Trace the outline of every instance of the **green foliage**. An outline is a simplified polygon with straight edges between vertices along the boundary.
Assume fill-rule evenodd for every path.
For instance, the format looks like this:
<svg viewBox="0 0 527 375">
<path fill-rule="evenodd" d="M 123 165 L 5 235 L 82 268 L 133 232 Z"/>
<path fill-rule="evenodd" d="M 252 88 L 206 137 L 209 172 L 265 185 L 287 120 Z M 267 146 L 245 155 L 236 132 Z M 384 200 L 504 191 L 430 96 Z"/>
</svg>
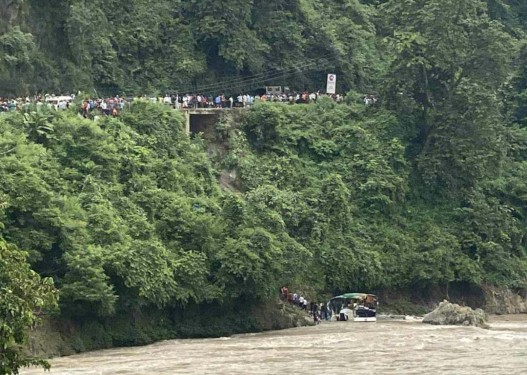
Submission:
<svg viewBox="0 0 527 375">
<path fill-rule="evenodd" d="M 145 307 L 166 308 L 210 301 L 229 301 L 236 298 L 262 299 L 271 296 L 281 284 L 303 279 L 302 274 L 308 270 L 312 254 L 295 237 L 308 238 L 313 225 L 309 208 L 293 193 L 278 195 L 278 191 L 255 190 L 246 196 L 228 196 L 219 189 L 209 160 L 199 142 L 190 140 L 182 131 L 183 117 L 171 109 L 138 101 L 118 119 L 108 118 L 96 123 L 69 113 L 30 112 L 5 116 L 0 123 L 2 149 L 0 175 L 4 183 L 1 187 L 5 238 L 29 250 L 32 265 L 43 275 L 53 277 L 61 293 L 61 314 L 73 318 L 113 317 L 125 310 Z M 286 232 L 285 221 L 294 232 L 294 237 Z"/>
<path fill-rule="evenodd" d="M 272 149 L 273 145 L 277 144 L 278 138 L 278 128 L 281 124 L 281 114 L 280 116 L 281 108 L 274 106 L 269 106 L 259 102 L 256 106 L 256 110 L 250 112 L 247 118 L 247 124 L 245 127 L 248 139 L 256 150 Z"/>
<path fill-rule="evenodd" d="M 13 49 L 0 58 L 10 63 L 2 65 L 4 83 L 9 83 L 10 94 L 24 94 L 43 90 L 84 91 L 105 95 L 127 93 L 137 94 L 162 92 L 166 90 L 199 91 L 215 94 L 223 90 L 233 94 L 271 84 L 283 84 L 284 79 L 294 82 L 297 89 L 307 87 L 318 90 L 328 70 L 339 74 L 339 82 L 344 90 L 352 86 L 371 89 L 379 71 L 379 55 L 375 45 L 374 8 L 363 4 L 358 0 L 328 0 L 323 4 L 317 1 L 259 0 L 248 1 L 234 0 L 216 1 L 130 0 L 125 4 L 116 0 L 70 0 L 66 5 L 58 0 L 26 0 L 23 11 L 5 17 L 6 23 L 1 25 L 4 39 Z"/>
<path fill-rule="evenodd" d="M 487 282 L 514 287 L 524 287 L 525 232 L 521 228 L 525 215 L 522 206 L 526 195 L 517 174 L 524 169 L 523 128 L 509 131 L 495 124 L 501 121 L 496 97 L 470 86 L 468 81 L 462 81 L 456 91 L 466 91 L 454 102 L 428 115 L 437 125 L 428 149 L 413 157 L 405 149 L 411 150 L 420 139 L 414 138 L 397 117 L 382 109 L 367 110 L 354 104 L 337 106 L 325 101 L 309 106 L 286 107 L 270 104 L 260 104 L 252 109 L 243 125 L 244 134 L 232 129 L 230 153 L 225 160 L 225 165 L 238 171 L 249 202 L 258 199 L 259 224 L 264 225 L 273 233 L 284 231 L 305 247 L 312 255 L 308 266 L 313 274 L 324 279 L 323 287 L 333 291 L 385 288 L 419 288 L 448 287 L 450 283 L 465 282 L 476 284 Z M 243 264 L 259 265 L 257 256 L 240 243 L 235 251 L 248 255 Z M 230 201 L 230 209 L 250 220 L 250 210 L 240 202 Z M 452 195 L 455 191 L 460 199 L 449 202 L 440 199 L 439 194 Z M 483 198 L 485 210 L 478 211 L 466 205 L 469 199 L 479 206 Z M 456 118 L 457 108 L 465 108 L 462 117 Z M 471 223 L 484 223 L 485 228 L 476 229 Z M 423 176 L 416 181 L 412 177 L 417 171 Z M 438 194 L 432 201 L 425 200 L 432 194 Z M 262 272 L 251 267 L 249 274 Z M 500 264 L 496 259 L 511 259 Z"/>
<path fill-rule="evenodd" d="M 220 246 L 223 227 L 219 221 L 219 191 L 214 182 L 210 165 L 201 149 L 182 134 L 182 117 L 171 110 L 141 102 L 119 120 L 107 119 L 99 125 L 70 114 L 24 113 L 5 117 L 0 125 L 2 154 L 1 159 L 2 196 L 4 200 L 5 236 L 20 246 L 27 245 L 31 261 L 39 272 L 55 279 L 62 292 L 61 306 L 63 314 L 111 316 L 121 306 L 151 304 L 162 306 L 217 297 L 217 287 L 207 281 L 212 265 L 212 256 Z"/>
<path fill-rule="evenodd" d="M 502 125 L 498 90 L 510 75 L 510 63 L 516 48 L 515 40 L 505 31 L 503 25 L 489 17 L 484 2 L 475 0 L 449 1 L 390 1 L 381 6 L 381 15 L 386 35 L 385 39 L 393 56 L 387 74 L 386 95 L 394 106 L 398 103 L 411 106 L 415 112 L 422 111 L 419 135 L 420 160 L 422 177 L 428 183 L 439 188 L 435 192 L 456 194 L 461 190 L 474 187 L 478 179 L 495 173 L 495 163 L 499 163 L 503 146 L 495 135 Z M 401 103 L 402 98 L 410 99 Z"/>
<path fill-rule="evenodd" d="M 33 36 L 29 33 L 22 32 L 20 27 L 16 26 L 0 36 L 0 81 L 7 94 L 13 94 L 17 92 L 24 94 L 29 92 L 29 85 L 33 76 L 34 61 L 38 58 L 37 49 Z"/>
<path fill-rule="evenodd" d="M 53 281 L 49 278 L 42 278 L 31 269 L 26 259 L 27 254 L 6 243 L 1 237 L 0 239 L 0 366 L 0 375 L 18 374 L 21 367 L 34 366 L 41 366 L 49 370 L 49 364 L 43 360 L 27 356 L 24 350 L 24 344 L 26 343 L 28 330 L 39 322 L 39 314 L 56 308 L 57 292 L 53 285 Z"/>
</svg>

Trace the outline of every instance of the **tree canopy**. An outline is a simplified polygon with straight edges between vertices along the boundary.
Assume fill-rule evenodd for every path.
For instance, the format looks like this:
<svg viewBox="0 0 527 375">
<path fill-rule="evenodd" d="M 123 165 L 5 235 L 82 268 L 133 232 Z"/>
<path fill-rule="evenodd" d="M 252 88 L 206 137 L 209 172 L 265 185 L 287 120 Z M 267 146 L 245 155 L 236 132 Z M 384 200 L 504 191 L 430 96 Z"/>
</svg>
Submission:
<svg viewBox="0 0 527 375">
<path fill-rule="evenodd" d="M 28 329 L 37 323 L 42 312 L 49 311 L 56 307 L 57 293 L 51 278 L 42 278 L 30 268 L 29 264 L 26 260 L 26 254 L 20 251 L 0 238 L 0 375 L 18 374 L 20 368 L 24 366 L 37 365 L 49 369 L 49 364 L 45 361 L 26 355 L 24 346 L 28 333 Z"/>
<path fill-rule="evenodd" d="M 0 11 L 7 13 L 1 44 L 0 57 L 6 62 L 4 72 L 0 71 L 0 81 L 10 94 L 25 94 L 39 92 L 95 91 L 102 94 L 137 94 L 167 91 L 234 91 L 260 88 L 266 83 L 280 85 L 287 81 L 299 81 L 298 88 L 322 89 L 320 83 L 328 69 L 341 74 L 344 87 L 371 87 L 377 73 L 373 9 L 357 0 L 319 2 L 311 0 L 286 1 L 238 0 L 214 1 L 132 0 L 125 3 L 113 0 L 71 0 L 65 3 L 57 0 L 42 2 L 37 0 L 5 1 L 0 2 Z"/>
</svg>

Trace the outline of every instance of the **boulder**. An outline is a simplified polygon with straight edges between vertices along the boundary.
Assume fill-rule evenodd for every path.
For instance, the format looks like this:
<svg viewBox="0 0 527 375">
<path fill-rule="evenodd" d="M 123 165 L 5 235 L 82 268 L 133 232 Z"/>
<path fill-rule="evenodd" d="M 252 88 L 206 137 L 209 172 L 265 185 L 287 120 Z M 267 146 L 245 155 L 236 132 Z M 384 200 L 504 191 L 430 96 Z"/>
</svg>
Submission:
<svg viewBox="0 0 527 375">
<path fill-rule="evenodd" d="M 485 328 L 488 328 L 487 321 L 487 315 L 483 310 L 479 309 L 472 310 L 473 308 L 461 306 L 457 304 L 453 304 L 447 301 L 442 301 L 435 310 L 424 316 L 423 323 L 438 325 L 451 325 L 474 326 Z"/>
<path fill-rule="evenodd" d="M 522 314 L 527 313 L 527 291 L 524 290 L 519 292 L 511 290 L 507 288 L 491 286 L 485 285 L 483 289 L 485 293 L 485 310 L 492 314 Z"/>
</svg>

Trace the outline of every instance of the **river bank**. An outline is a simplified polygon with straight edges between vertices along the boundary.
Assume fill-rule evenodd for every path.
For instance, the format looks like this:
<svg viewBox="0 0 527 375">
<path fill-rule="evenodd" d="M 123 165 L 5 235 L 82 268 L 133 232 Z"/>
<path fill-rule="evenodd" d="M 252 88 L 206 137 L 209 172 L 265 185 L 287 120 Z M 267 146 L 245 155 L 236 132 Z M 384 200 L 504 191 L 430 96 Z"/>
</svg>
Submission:
<svg viewBox="0 0 527 375">
<path fill-rule="evenodd" d="M 118 316 L 106 319 L 45 319 L 42 325 L 30 333 L 29 351 L 34 355 L 46 358 L 65 356 L 96 350 L 122 347 L 143 346 L 164 340 L 196 338 L 213 338 L 231 336 L 236 334 L 253 333 L 287 329 L 311 324 L 307 314 L 289 303 L 277 299 L 256 305 L 239 304 L 230 306 L 222 306 L 215 304 L 191 306 L 184 309 L 146 310 L 121 312 Z M 527 302 L 521 292 L 487 286 L 480 288 L 457 285 L 451 289 L 452 302 L 484 309 L 487 314 L 518 314 L 527 313 Z M 406 291 L 381 291 L 379 314 L 421 316 L 433 310 L 442 299 L 441 289 L 433 289 L 424 294 L 417 294 Z"/>
<path fill-rule="evenodd" d="M 523 290 L 514 290 L 507 288 L 490 285 L 484 285 L 480 286 L 463 283 L 452 283 L 448 291 L 440 287 L 429 288 L 425 290 L 417 288 L 414 290 L 385 290 L 378 292 L 379 298 L 381 302 L 379 311 L 384 313 L 414 315 L 416 316 L 423 315 L 435 309 L 441 301 L 446 300 L 464 306 L 483 309 L 487 314 L 494 315 L 502 315 L 527 314 L 527 291 Z"/>
<path fill-rule="evenodd" d="M 211 305 L 190 306 L 184 309 L 147 310 L 122 313 L 110 319 L 86 319 L 80 320 L 45 318 L 42 325 L 30 332 L 29 351 L 34 355 L 45 358 L 66 356 L 89 351 L 119 347 L 141 346 L 164 340 L 179 338 L 212 338 L 244 333 L 252 333 L 284 329 L 308 325 L 305 314 L 295 307 L 278 300 L 273 300 L 266 303 L 250 306 L 225 306 Z"/>
</svg>

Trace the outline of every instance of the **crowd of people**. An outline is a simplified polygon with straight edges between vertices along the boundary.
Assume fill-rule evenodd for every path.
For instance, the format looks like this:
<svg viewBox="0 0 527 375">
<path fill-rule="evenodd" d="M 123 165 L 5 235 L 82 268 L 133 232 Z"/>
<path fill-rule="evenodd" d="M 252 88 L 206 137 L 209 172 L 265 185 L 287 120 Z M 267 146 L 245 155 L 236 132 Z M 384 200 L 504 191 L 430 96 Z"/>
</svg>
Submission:
<svg viewBox="0 0 527 375">
<path fill-rule="evenodd" d="M 188 94 L 180 95 L 151 96 L 131 97 L 114 96 L 105 98 L 90 98 L 80 101 L 79 113 L 84 117 L 91 118 L 98 116 L 117 116 L 127 105 L 138 99 L 161 103 L 176 109 L 214 108 L 218 109 L 241 108 L 249 107 L 258 102 L 269 102 L 289 104 L 303 104 L 316 103 L 321 97 L 328 97 L 338 103 L 344 101 L 344 95 L 338 94 L 331 95 L 319 92 L 294 92 L 254 95 L 250 94 L 228 95 L 223 94 L 219 95 Z M 76 97 L 74 94 L 57 96 L 49 94 L 14 98 L 0 97 L 0 112 L 12 112 L 24 109 L 32 105 L 45 106 L 59 110 L 66 110 L 72 106 Z M 365 95 L 364 100 L 365 105 L 373 104 L 378 100 L 372 95 Z"/>
<path fill-rule="evenodd" d="M 82 102 L 80 111 L 84 118 L 90 118 L 96 116 L 104 115 L 109 116 L 116 116 L 124 109 L 128 102 L 128 100 L 118 96 L 102 99 L 87 99 Z"/>
<path fill-rule="evenodd" d="M 13 112 L 27 109 L 32 107 L 45 107 L 60 111 L 68 109 L 73 105 L 76 98 L 76 94 L 58 95 L 46 95 L 41 95 L 11 98 L 4 98 L 0 97 L 0 112 Z M 85 117 L 93 118 L 99 115 L 108 115 L 117 116 L 132 99 L 130 98 L 124 98 L 117 96 L 105 98 L 91 98 L 80 101 L 79 113 Z"/>
<path fill-rule="evenodd" d="M 36 96 L 16 97 L 0 97 L 0 112 L 13 112 L 25 109 L 35 104 L 37 107 L 46 106 L 59 110 L 63 110 L 68 109 L 75 97 L 74 95 L 65 95 L 61 96 L 47 95 L 34 95 Z"/>
<path fill-rule="evenodd" d="M 313 319 L 315 324 L 319 324 L 323 320 L 330 320 L 332 316 L 332 311 L 326 303 L 310 302 L 304 297 L 298 293 L 289 291 L 289 287 L 285 286 L 280 289 L 281 294 L 281 298 L 289 303 L 294 305 L 303 310 L 309 313 L 309 314 Z"/>
<path fill-rule="evenodd" d="M 340 94 L 335 94 L 331 95 L 318 92 L 305 92 L 292 92 L 276 94 L 263 94 L 259 95 L 243 94 L 227 96 L 224 94 L 212 96 L 213 95 L 191 94 L 166 96 L 162 101 L 166 104 L 170 104 L 177 108 L 187 109 L 188 108 L 233 108 L 248 107 L 259 101 L 266 102 L 276 102 L 292 104 L 302 104 L 315 103 L 321 97 L 329 97 L 338 102 L 344 101 L 344 96 Z"/>
<path fill-rule="evenodd" d="M 85 115 L 95 111 L 108 115 L 114 115 L 124 108 L 128 102 L 139 99 L 165 104 L 177 109 L 204 108 L 233 108 L 248 107 L 259 101 L 266 102 L 275 102 L 293 104 L 302 104 L 315 103 L 320 97 L 328 97 L 337 102 L 342 102 L 345 97 L 339 93 L 331 95 L 318 92 L 305 92 L 292 92 L 277 94 L 268 94 L 254 95 L 250 94 L 228 95 L 223 94 L 217 95 L 190 94 L 178 95 L 166 95 L 162 97 L 143 96 L 139 97 L 129 97 L 115 96 L 104 98 L 90 98 L 82 101 L 81 112 Z M 0 97 L 0 112 L 11 112 L 20 110 L 29 105 L 34 104 L 39 106 L 44 105 L 57 110 L 64 110 L 70 107 L 75 99 L 75 95 L 47 95 L 41 95 L 12 98 Z"/>
</svg>

